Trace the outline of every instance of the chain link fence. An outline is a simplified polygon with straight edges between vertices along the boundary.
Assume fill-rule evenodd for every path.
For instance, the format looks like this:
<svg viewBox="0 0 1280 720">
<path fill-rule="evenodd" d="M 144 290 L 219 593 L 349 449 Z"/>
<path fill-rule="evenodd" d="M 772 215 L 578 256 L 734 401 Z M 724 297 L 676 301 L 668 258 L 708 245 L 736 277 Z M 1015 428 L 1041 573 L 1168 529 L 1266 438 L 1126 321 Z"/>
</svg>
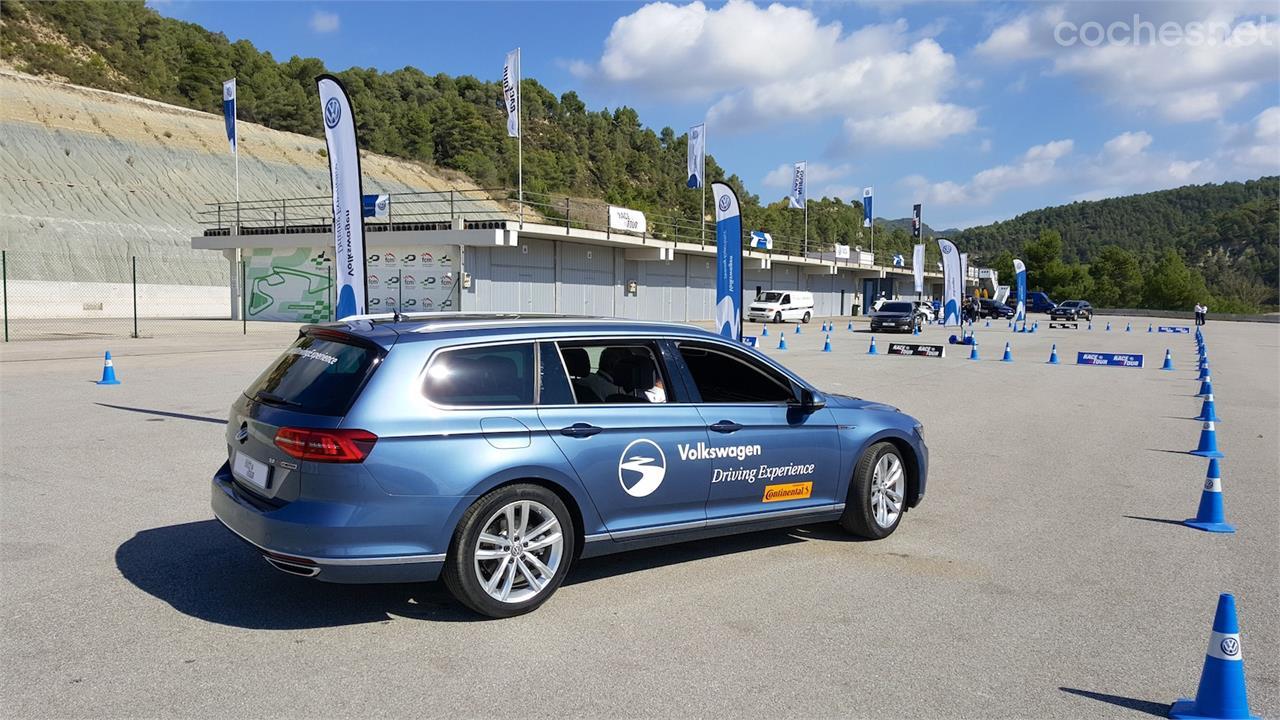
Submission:
<svg viewBox="0 0 1280 720">
<path fill-rule="evenodd" d="M 238 327 L 239 321 L 232 321 L 232 286 L 236 267 L 219 253 L 185 253 L 169 255 L 95 255 L 9 250 L 0 251 L 0 283 L 3 287 L 3 341 L 128 337 L 139 338 L 174 336 L 197 333 L 213 324 Z"/>
</svg>

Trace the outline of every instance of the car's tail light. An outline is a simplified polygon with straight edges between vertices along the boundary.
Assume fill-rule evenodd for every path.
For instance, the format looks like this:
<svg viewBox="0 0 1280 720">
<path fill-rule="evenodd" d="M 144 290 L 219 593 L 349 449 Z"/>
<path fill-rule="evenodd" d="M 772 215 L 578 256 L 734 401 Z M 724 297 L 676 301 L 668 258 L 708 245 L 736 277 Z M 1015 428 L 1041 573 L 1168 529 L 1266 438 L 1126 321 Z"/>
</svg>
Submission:
<svg viewBox="0 0 1280 720">
<path fill-rule="evenodd" d="M 378 438 L 368 431 L 356 429 L 311 429 L 286 427 L 279 430 L 274 439 L 274 444 L 283 451 L 293 457 L 304 460 L 338 463 L 358 463 L 363 461 L 372 450 Z"/>
</svg>

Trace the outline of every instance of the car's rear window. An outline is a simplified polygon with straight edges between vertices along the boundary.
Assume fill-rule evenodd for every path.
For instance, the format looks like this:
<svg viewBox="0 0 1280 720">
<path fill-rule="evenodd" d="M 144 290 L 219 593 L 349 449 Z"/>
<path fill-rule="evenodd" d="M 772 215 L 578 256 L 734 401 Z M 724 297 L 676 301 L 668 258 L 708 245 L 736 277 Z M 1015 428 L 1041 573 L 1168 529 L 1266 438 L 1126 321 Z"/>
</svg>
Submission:
<svg viewBox="0 0 1280 720">
<path fill-rule="evenodd" d="M 903 302 L 889 302 L 884 304 L 880 308 L 881 312 L 892 313 L 904 313 L 911 312 L 913 308 L 911 304 Z"/>
<path fill-rule="evenodd" d="M 379 355 L 375 348 L 344 341 L 338 336 L 303 335 L 248 387 L 245 395 L 265 403 L 304 413 L 335 416 L 345 414 L 370 373 Z"/>
</svg>

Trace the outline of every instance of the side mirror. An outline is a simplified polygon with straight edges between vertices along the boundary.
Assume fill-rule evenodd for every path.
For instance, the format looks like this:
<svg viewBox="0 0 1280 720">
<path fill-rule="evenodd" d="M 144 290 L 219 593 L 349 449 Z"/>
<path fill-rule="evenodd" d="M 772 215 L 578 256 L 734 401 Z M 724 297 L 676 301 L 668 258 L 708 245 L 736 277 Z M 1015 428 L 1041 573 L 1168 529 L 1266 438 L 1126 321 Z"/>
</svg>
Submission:
<svg viewBox="0 0 1280 720">
<path fill-rule="evenodd" d="M 799 393 L 799 397 L 791 401 L 789 405 L 798 409 L 804 412 L 813 412 L 821 409 L 826 406 L 825 399 L 820 395 L 815 394 L 812 390 L 802 387 Z"/>
</svg>

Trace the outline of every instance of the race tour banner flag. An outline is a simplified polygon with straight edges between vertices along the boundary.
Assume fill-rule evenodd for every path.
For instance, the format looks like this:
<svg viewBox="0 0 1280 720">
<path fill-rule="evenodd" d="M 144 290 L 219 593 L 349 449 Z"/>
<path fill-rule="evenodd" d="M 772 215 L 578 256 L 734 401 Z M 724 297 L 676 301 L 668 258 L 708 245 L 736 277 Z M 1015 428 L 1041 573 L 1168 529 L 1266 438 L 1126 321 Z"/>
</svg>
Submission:
<svg viewBox="0 0 1280 720">
<path fill-rule="evenodd" d="M 914 240 L 920 240 L 922 236 L 922 204 L 917 203 L 913 205 L 912 226 L 912 236 Z"/>
<path fill-rule="evenodd" d="M 806 209 L 806 183 L 807 161 L 803 161 L 794 163 L 793 170 L 793 177 L 791 193 L 789 200 L 789 207 L 793 209 Z"/>
<path fill-rule="evenodd" d="M 925 245 L 921 243 L 915 245 L 913 251 L 912 266 L 914 279 L 915 291 L 918 295 L 923 293 L 924 279 Z"/>
<path fill-rule="evenodd" d="M 741 338 L 742 276 L 743 267 L 742 238 L 742 228 L 738 198 L 731 187 L 723 183 L 712 183 L 712 192 L 715 205 L 717 260 L 717 294 L 716 315 L 717 331 L 724 337 L 734 340 Z"/>
<path fill-rule="evenodd" d="M 1026 298 L 1027 294 L 1026 281 L 1026 267 L 1023 261 L 1019 259 L 1014 259 L 1013 263 L 1015 272 L 1016 284 L 1016 306 L 1014 320 L 1025 322 L 1026 316 Z"/>
<path fill-rule="evenodd" d="M 704 187 L 705 147 L 705 124 L 699 124 L 690 128 L 688 138 L 687 163 L 687 187 L 695 189 Z"/>
<path fill-rule="evenodd" d="M 236 133 L 236 78 L 223 82 L 223 103 L 224 119 L 229 148 L 232 153 L 238 153 Z"/>
<path fill-rule="evenodd" d="M 317 78 L 331 176 L 334 242 L 335 246 L 335 284 L 337 289 L 336 320 L 367 312 L 367 276 L 365 265 L 362 180 L 354 119 L 348 96 L 343 85 L 335 76 L 325 74 Z"/>
<path fill-rule="evenodd" d="M 869 228 L 872 227 L 873 209 L 873 187 L 867 187 L 863 189 L 863 202 L 864 212 L 863 227 Z"/>
<path fill-rule="evenodd" d="M 942 255 L 942 262 L 944 278 L 944 296 L 943 300 L 944 316 L 944 325 L 951 326 L 960 326 L 959 304 L 962 286 L 960 253 L 953 242 L 944 238 L 939 238 L 937 242 Z"/>
</svg>

